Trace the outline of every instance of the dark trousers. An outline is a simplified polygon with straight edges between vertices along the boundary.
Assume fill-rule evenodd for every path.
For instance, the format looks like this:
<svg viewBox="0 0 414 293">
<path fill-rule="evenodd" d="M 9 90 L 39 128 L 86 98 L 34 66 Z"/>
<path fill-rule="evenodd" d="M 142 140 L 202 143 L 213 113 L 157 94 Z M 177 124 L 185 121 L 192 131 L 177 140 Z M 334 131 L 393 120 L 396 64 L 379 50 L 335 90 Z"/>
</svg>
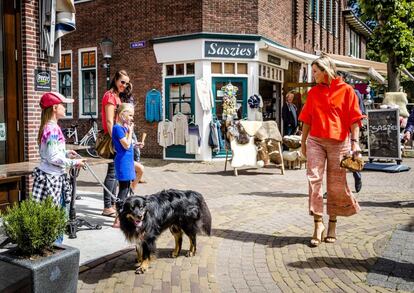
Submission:
<svg viewBox="0 0 414 293">
<path fill-rule="evenodd" d="M 113 193 L 111 194 L 116 195 L 117 181 L 115 177 L 115 169 L 114 162 L 112 162 L 108 164 L 107 173 L 105 178 L 104 185 Z M 108 192 L 104 189 L 103 193 L 104 207 L 105 208 L 109 208 L 113 205 L 115 201 L 114 200 Z"/>
<path fill-rule="evenodd" d="M 130 185 L 131 181 L 119 181 L 119 185 L 118 200 L 119 198 L 122 202 L 123 201 L 127 198 L 130 191 Z"/>
</svg>

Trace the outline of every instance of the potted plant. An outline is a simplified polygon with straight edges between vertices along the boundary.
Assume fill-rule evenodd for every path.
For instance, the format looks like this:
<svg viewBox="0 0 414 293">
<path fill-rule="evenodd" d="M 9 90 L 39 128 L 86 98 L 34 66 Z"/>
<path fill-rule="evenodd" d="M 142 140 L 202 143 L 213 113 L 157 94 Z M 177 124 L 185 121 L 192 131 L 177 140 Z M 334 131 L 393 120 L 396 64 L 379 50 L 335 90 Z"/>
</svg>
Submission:
<svg viewBox="0 0 414 293">
<path fill-rule="evenodd" d="M 79 269 L 79 250 L 68 246 L 55 244 L 56 239 L 64 233 L 67 219 L 64 209 L 53 204 L 52 199 L 49 197 L 40 203 L 33 200 L 26 200 L 7 209 L 5 213 L 0 213 L 3 223 L 3 228 L 6 235 L 14 245 L 8 245 L 7 249 L 0 249 L 0 292 L 76 292 Z"/>
</svg>

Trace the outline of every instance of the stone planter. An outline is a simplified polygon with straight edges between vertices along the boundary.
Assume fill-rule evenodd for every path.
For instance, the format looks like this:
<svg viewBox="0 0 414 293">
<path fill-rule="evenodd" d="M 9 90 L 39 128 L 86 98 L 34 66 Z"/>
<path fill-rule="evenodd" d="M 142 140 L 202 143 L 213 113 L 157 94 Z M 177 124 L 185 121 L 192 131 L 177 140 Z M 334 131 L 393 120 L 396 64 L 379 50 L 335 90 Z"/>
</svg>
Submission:
<svg viewBox="0 0 414 293">
<path fill-rule="evenodd" d="M 5 250 L 0 253 L 0 292 L 36 292 L 40 293 L 47 292 L 64 292 L 71 293 L 77 291 L 77 285 L 79 269 L 79 258 L 80 254 L 78 249 L 64 245 L 56 246 L 57 250 L 53 255 L 33 260 L 18 258 L 12 253 L 14 249 Z"/>
</svg>

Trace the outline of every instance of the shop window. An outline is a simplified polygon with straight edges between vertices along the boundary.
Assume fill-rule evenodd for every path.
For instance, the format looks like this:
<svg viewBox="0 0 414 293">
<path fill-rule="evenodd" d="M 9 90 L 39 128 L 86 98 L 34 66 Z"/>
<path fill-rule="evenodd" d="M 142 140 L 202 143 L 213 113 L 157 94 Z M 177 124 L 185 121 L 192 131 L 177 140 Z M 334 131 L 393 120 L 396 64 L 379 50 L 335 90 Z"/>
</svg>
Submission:
<svg viewBox="0 0 414 293">
<path fill-rule="evenodd" d="M 235 63 L 224 63 L 224 73 L 227 74 L 235 74 Z"/>
<path fill-rule="evenodd" d="M 171 120 L 175 114 L 180 113 L 187 115 L 189 120 L 192 118 L 191 115 L 192 114 L 191 109 L 191 83 L 171 83 L 169 91 L 170 91 L 169 103 L 168 108 L 169 106 L 169 112 L 168 110 L 169 115 L 168 119 Z"/>
<path fill-rule="evenodd" d="M 237 66 L 237 73 L 240 74 L 248 74 L 247 63 L 238 63 Z"/>
<path fill-rule="evenodd" d="M 214 74 L 222 74 L 222 63 L 220 63 L 212 62 L 211 65 L 211 73 Z"/>
<path fill-rule="evenodd" d="M 170 65 L 166 65 L 166 75 L 169 76 L 173 76 L 174 74 L 174 65 L 172 64 Z"/>
<path fill-rule="evenodd" d="M 184 64 L 176 64 L 176 75 L 184 75 Z"/>
<path fill-rule="evenodd" d="M 67 98 L 72 98 L 72 77 L 71 64 L 72 56 L 71 52 L 62 52 L 61 57 L 60 63 L 58 65 L 58 84 L 59 92 Z M 73 118 L 73 105 L 74 104 L 70 103 L 66 105 L 66 118 Z"/>
<path fill-rule="evenodd" d="M 194 74 L 195 72 L 195 67 L 194 63 L 187 63 L 186 66 L 186 73 L 187 75 Z"/>
<path fill-rule="evenodd" d="M 96 48 L 91 49 L 80 49 L 80 62 L 79 85 L 79 89 L 80 117 L 88 117 L 91 115 L 96 117 L 98 108 L 97 91 L 97 79 L 96 56 Z"/>
<path fill-rule="evenodd" d="M 261 64 L 259 66 L 259 77 L 262 78 L 269 80 L 280 82 L 283 82 L 283 78 L 282 69 L 277 68 L 272 66 Z"/>
</svg>

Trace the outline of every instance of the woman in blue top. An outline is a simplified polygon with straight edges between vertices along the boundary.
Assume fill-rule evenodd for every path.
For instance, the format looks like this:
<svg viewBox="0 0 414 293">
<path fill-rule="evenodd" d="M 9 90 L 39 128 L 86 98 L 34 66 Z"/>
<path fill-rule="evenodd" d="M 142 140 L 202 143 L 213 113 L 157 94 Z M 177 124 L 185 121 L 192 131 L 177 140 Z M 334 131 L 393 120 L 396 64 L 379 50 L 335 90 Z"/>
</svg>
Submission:
<svg viewBox="0 0 414 293">
<path fill-rule="evenodd" d="M 114 159 L 115 169 L 115 176 L 119 183 L 119 187 L 118 198 L 122 201 L 126 199 L 130 190 L 131 181 L 135 179 L 134 158 L 134 154 L 132 140 L 134 125 L 133 121 L 134 113 L 133 104 L 125 103 L 120 105 L 117 111 L 118 113 L 118 122 L 113 126 L 112 133 L 112 139 L 116 154 Z M 119 228 L 119 219 L 117 217 L 112 227 Z"/>
</svg>

